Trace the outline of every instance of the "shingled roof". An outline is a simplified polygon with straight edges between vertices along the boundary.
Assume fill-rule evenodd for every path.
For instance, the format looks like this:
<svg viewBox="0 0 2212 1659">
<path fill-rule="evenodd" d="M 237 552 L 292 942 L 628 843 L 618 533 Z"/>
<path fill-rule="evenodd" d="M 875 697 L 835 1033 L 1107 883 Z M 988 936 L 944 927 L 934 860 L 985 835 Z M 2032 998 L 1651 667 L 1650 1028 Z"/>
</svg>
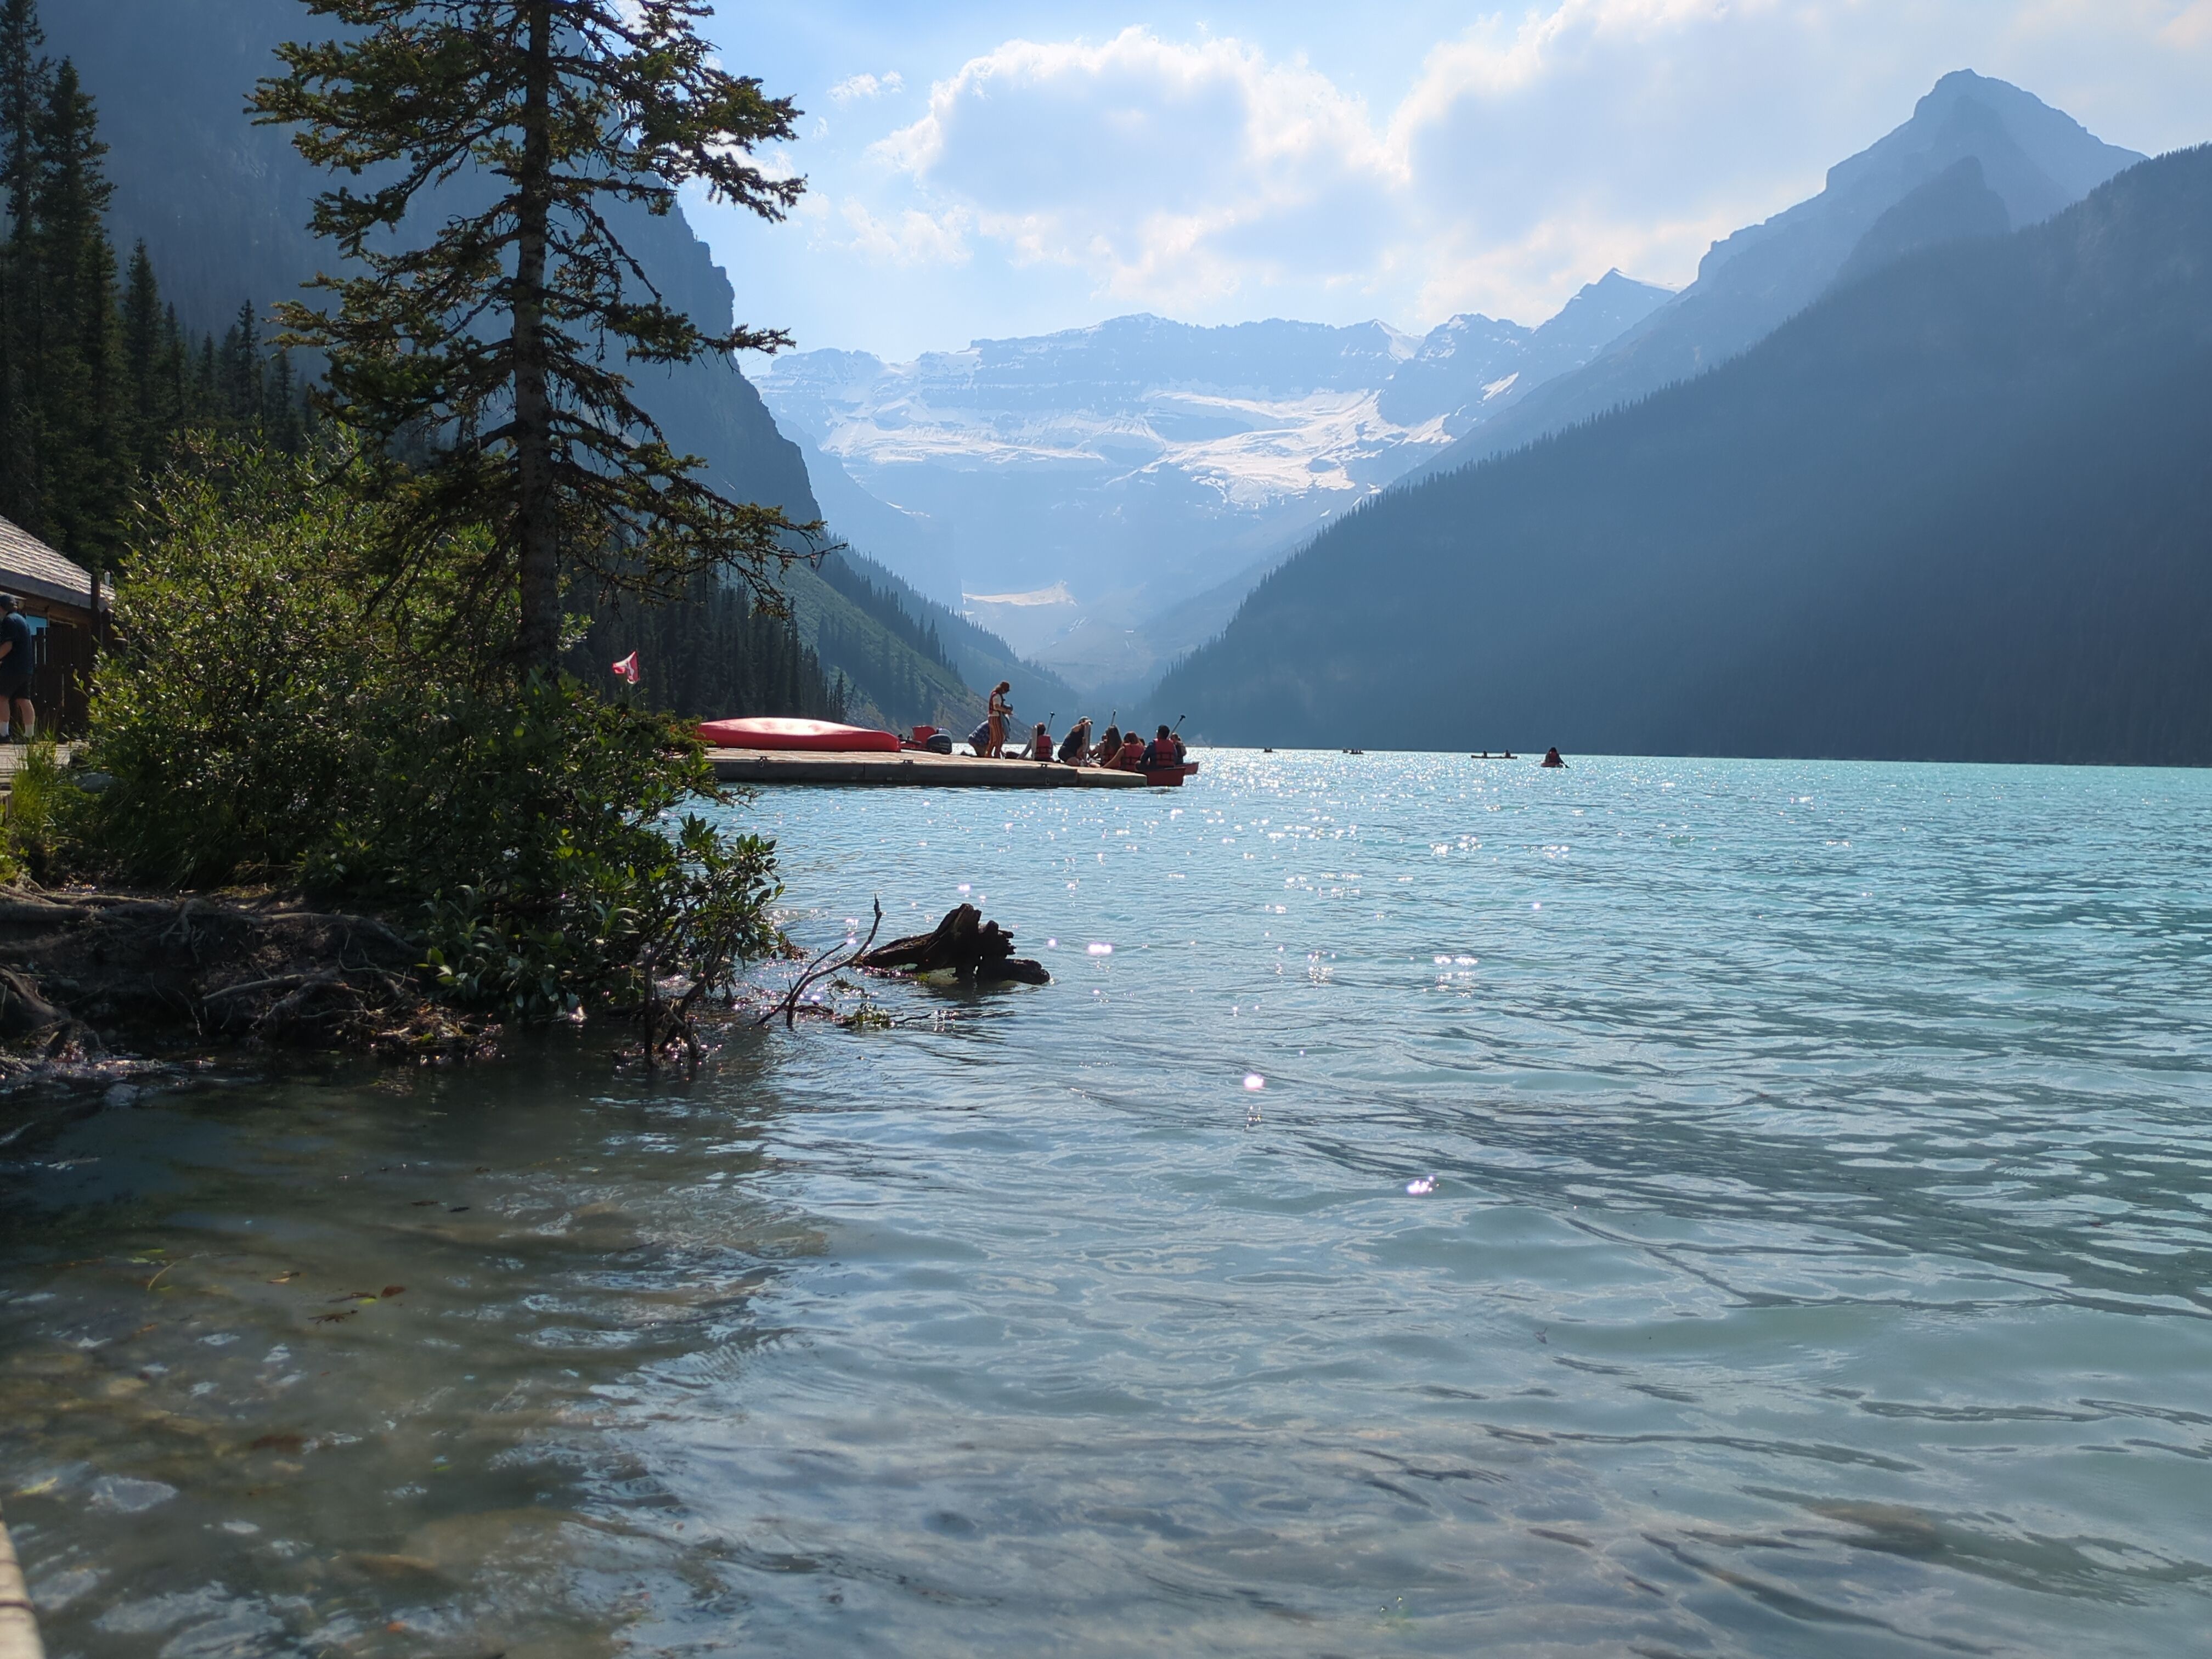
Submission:
<svg viewBox="0 0 2212 1659">
<path fill-rule="evenodd" d="M 0 589 L 88 611 L 92 577 L 90 573 L 7 519 L 0 517 Z M 102 609 L 110 595 L 102 593 Z"/>
</svg>

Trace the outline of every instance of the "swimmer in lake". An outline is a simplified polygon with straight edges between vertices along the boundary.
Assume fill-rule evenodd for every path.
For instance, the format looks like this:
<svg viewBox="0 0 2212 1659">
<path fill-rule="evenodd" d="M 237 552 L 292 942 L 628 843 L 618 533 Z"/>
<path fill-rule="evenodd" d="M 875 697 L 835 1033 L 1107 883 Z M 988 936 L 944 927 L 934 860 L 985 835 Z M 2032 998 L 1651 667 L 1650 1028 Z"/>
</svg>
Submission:
<svg viewBox="0 0 2212 1659">
<path fill-rule="evenodd" d="M 1559 751 L 1555 745 L 1548 749 L 1540 765 L 1544 768 L 1565 768 L 1566 764 L 1561 757 Z"/>
</svg>

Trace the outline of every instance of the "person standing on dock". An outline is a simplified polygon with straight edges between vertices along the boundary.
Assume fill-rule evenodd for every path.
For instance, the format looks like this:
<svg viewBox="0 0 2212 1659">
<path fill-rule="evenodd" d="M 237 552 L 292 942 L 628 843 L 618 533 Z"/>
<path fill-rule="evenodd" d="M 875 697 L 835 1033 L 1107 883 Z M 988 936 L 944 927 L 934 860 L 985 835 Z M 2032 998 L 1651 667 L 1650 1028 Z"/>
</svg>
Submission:
<svg viewBox="0 0 2212 1659">
<path fill-rule="evenodd" d="M 1002 758 L 1005 742 L 1011 719 L 1010 682 L 1001 680 L 990 694 L 987 719 L 988 731 L 984 753 L 987 758 Z"/>
<path fill-rule="evenodd" d="M 13 595 L 0 593 L 0 742 L 11 739 L 11 719 L 21 727 L 22 738 L 27 743 L 36 736 L 36 712 L 32 699 L 32 678 L 35 665 L 36 645 L 33 631 L 21 612 L 18 601 Z"/>
</svg>

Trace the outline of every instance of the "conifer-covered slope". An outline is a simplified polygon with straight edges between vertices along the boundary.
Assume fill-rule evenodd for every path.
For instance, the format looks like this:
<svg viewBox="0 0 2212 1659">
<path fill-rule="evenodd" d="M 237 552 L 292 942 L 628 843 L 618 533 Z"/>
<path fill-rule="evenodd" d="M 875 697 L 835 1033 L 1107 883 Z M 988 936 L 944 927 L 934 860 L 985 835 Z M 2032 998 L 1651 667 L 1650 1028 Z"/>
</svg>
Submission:
<svg viewBox="0 0 2212 1659">
<path fill-rule="evenodd" d="M 295 0 L 49 0 L 39 8 L 49 55 L 72 61 L 97 112 L 112 196 L 105 204 L 109 239 L 123 251 L 143 240 L 189 347 L 208 356 L 216 413 L 229 421 L 240 307 L 295 296 L 301 283 L 333 264 L 334 250 L 307 230 L 314 195 L 331 183 L 297 157 L 284 131 L 252 125 L 244 104 L 256 80 L 277 70 L 274 45 L 329 29 Z M 791 712 L 740 707 L 691 709 L 700 697 L 752 695 L 819 713 L 842 678 L 854 717 L 913 723 L 956 720 L 981 703 L 979 687 L 1027 674 L 1042 697 L 1058 684 L 1018 664 L 1004 644 L 874 569 L 874 591 L 899 597 L 870 605 L 801 567 L 790 578 L 795 639 L 732 595 L 685 605 L 659 618 L 611 616 L 592 630 L 591 656 L 609 640 L 627 640 L 647 657 L 647 690 L 698 713 Z M 705 459 L 708 479 L 731 495 L 781 507 L 797 520 L 822 515 L 800 452 L 779 432 L 753 387 L 732 365 L 708 362 L 671 370 L 635 369 L 641 401 L 662 421 L 675 447 Z M 632 213 L 621 230 L 665 295 L 713 331 L 728 327 L 735 300 L 727 277 L 679 216 L 657 218 Z M 233 331 L 223 353 L 195 345 L 202 329 Z M 660 657 L 706 652 L 726 660 L 668 665 Z M 945 638 L 934 653 L 921 642 L 933 627 Z"/>
<path fill-rule="evenodd" d="M 118 247 L 145 241 L 164 289 L 190 327 L 219 325 L 247 301 L 260 306 L 296 296 L 299 285 L 333 263 L 334 250 L 307 230 L 313 198 L 333 183 L 294 153 L 287 130 L 252 125 L 244 105 L 257 80 L 281 70 L 272 48 L 287 39 L 318 39 L 334 27 L 293 0 L 49 0 L 40 8 L 50 53 L 72 59 L 98 106 L 113 191 L 108 224 Z M 712 481 L 737 497 L 781 507 L 796 520 L 819 516 L 801 459 L 777 430 L 751 386 L 732 367 L 714 362 L 638 374 L 643 399 L 665 424 L 675 447 L 703 457 Z M 734 307 L 730 283 L 679 216 L 656 218 L 640 210 L 624 216 L 620 231 L 665 295 L 711 331 L 727 328 Z"/>
<path fill-rule="evenodd" d="M 2212 146 L 2132 167 L 2052 221 L 2006 235 L 1928 247 L 1829 295 L 1751 351 L 1711 374 L 1512 454 L 1378 498 L 1262 583 L 1221 638 L 1171 673 L 1156 696 L 1212 740 L 1460 749 L 1553 744 L 1581 751 L 2212 764 Z"/>
<path fill-rule="evenodd" d="M 73 64 L 46 52 L 36 0 L 0 0 L 0 514 L 95 571 L 112 574 L 123 549 L 132 504 L 184 430 L 252 437 L 275 448 L 295 453 L 306 438 L 309 415 L 287 356 L 265 351 L 256 317 L 242 307 L 218 344 L 216 330 L 190 331 L 164 299 L 154 265 L 143 246 L 120 259 L 106 222 L 112 189 L 97 108 Z"/>
</svg>

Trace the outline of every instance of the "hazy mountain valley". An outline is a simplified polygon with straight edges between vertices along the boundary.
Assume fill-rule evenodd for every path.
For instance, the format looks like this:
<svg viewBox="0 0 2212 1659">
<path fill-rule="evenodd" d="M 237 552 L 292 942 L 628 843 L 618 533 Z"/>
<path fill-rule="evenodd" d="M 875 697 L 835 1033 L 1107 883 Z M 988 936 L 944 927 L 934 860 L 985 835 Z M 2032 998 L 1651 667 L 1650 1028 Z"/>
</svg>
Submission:
<svg viewBox="0 0 2212 1659">
<path fill-rule="evenodd" d="M 1197 643 L 1227 618 L 1221 601 L 1192 603 L 1225 582 L 1238 597 L 1256 574 L 1315 529 L 1497 416 L 1554 375 L 1581 363 L 1669 297 L 1615 272 L 1589 286 L 1540 328 L 1461 315 L 1415 338 L 1376 322 L 1342 328 L 1278 320 L 1206 329 L 1139 315 L 1039 338 L 986 341 L 894 366 L 860 352 L 806 350 L 768 361 L 754 376 L 780 427 L 809 448 L 817 477 L 832 464 L 861 492 L 895 510 L 874 514 L 863 534 L 871 552 L 938 598 L 963 605 L 1013 642 L 1086 689 L 1142 683 L 1156 663 Z"/>
</svg>

